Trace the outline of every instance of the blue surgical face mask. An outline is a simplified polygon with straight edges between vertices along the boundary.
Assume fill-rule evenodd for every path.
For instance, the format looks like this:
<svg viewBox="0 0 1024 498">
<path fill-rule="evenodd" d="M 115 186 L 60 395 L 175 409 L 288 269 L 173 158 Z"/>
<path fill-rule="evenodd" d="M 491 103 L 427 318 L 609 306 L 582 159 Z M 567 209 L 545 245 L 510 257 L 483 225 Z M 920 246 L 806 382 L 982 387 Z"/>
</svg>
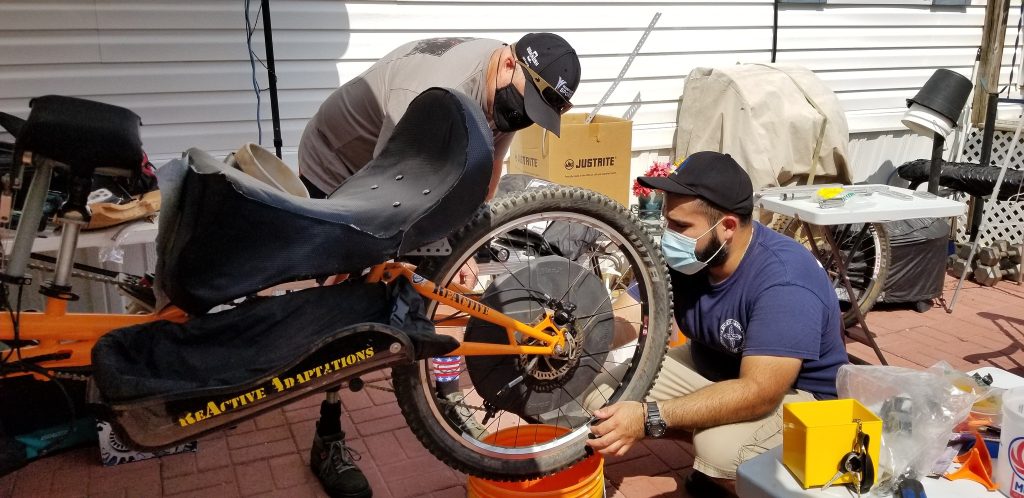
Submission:
<svg viewBox="0 0 1024 498">
<path fill-rule="evenodd" d="M 661 247 L 667 263 L 671 268 L 687 275 L 693 275 L 706 267 L 707 262 L 699 260 L 696 255 L 696 245 L 698 240 L 709 233 L 723 221 L 719 221 L 695 239 L 667 229 L 663 232 L 661 240 Z M 724 243 L 711 257 L 707 258 L 709 262 L 723 249 Z"/>
</svg>

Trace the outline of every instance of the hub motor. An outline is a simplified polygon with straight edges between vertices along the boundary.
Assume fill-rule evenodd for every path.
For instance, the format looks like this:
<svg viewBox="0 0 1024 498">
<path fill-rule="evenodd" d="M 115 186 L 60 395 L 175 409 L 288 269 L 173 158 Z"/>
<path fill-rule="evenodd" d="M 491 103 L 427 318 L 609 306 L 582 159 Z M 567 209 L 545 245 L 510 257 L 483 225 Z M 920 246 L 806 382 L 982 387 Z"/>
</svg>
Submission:
<svg viewBox="0 0 1024 498">
<path fill-rule="evenodd" d="M 603 369 L 603 364 L 611 347 L 614 331 L 611 298 L 601 279 L 594 271 L 559 256 L 546 256 L 532 261 L 526 266 L 495 281 L 485 290 L 480 302 L 524 323 L 537 324 L 550 312 L 554 324 L 565 330 L 565 343 L 551 355 L 522 355 L 470 356 L 465 359 L 468 372 L 479 394 L 495 409 L 509 411 L 522 416 L 536 416 L 557 410 L 568 404 L 579 411 L 578 398 L 592 386 L 592 382 Z M 503 328 L 474 318 L 470 320 L 465 333 L 465 341 L 508 344 L 507 331 Z M 523 345 L 542 345 L 540 341 L 517 334 L 517 340 Z"/>
</svg>

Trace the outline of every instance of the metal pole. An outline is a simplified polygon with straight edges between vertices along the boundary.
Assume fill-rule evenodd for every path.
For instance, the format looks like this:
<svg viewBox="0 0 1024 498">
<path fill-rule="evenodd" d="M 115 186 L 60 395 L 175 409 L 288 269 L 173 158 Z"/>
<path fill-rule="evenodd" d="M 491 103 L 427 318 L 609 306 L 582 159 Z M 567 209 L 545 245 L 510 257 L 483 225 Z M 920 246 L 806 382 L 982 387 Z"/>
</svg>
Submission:
<svg viewBox="0 0 1024 498">
<path fill-rule="evenodd" d="M 45 201 L 52 174 L 53 164 L 50 160 L 43 159 L 36 162 L 36 168 L 27 192 L 21 217 L 18 224 L 16 237 L 5 274 L 5 281 L 14 281 L 21 280 L 24 276 L 39 225 L 42 219 Z M 32 160 L 25 158 L 22 163 L 27 166 Z"/>
<path fill-rule="evenodd" d="M 267 67 L 274 139 L 273 139 L 275 150 L 277 157 L 281 158 L 283 142 L 281 134 L 280 123 L 275 66 L 273 47 L 271 19 L 269 4 L 269 0 L 261 0 L 263 24 L 264 25 L 265 55 Z"/>
<path fill-rule="evenodd" d="M 1024 119 L 1019 119 L 1015 131 L 1010 141 L 1009 147 L 1002 164 L 1000 168 L 1001 170 L 993 189 L 990 199 L 994 201 L 998 200 L 998 196 L 1004 176 L 1006 170 L 1013 159 L 1015 150 L 1022 131 L 1024 128 Z M 971 249 L 965 264 L 963 272 L 959 280 L 952 299 L 946 313 L 952 313 L 967 273 L 971 267 L 973 259 L 977 252 L 978 242 L 976 238 L 972 238 Z M 978 232 L 980 233 L 980 227 L 986 227 L 985 220 L 982 220 Z M 989 95 L 991 99 L 996 100 L 996 95 Z M 1019 275 L 1017 281 L 1021 281 Z M 979 196 L 977 199 L 982 200 Z"/>
<path fill-rule="evenodd" d="M 937 195 L 938 193 L 939 181 L 943 159 L 942 160 L 945 138 L 944 136 L 938 133 L 934 133 L 933 138 L 933 143 L 931 159 L 931 166 L 928 184 L 928 192 Z"/>
</svg>

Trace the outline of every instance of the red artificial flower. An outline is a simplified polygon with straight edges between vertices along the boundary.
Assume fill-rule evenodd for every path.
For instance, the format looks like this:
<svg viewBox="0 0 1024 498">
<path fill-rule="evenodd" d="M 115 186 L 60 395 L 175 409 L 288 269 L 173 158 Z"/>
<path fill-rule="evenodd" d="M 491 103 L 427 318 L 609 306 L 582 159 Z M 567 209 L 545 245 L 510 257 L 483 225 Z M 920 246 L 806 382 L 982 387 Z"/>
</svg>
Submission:
<svg viewBox="0 0 1024 498">
<path fill-rule="evenodd" d="M 673 165 L 668 162 L 655 161 L 648 169 L 643 176 L 658 177 L 666 177 L 670 175 L 673 169 Z M 652 189 L 642 186 L 635 179 L 634 181 L 632 191 L 638 198 L 648 196 L 652 191 Z"/>
</svg>

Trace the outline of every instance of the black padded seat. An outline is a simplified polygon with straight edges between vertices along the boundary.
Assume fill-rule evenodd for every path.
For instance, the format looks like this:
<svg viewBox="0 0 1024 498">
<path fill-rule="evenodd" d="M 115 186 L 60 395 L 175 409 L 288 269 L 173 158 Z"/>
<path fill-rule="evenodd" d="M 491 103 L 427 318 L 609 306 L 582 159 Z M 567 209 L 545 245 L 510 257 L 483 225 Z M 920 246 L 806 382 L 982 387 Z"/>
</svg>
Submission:
<svg viewBox="0 0 1024 498">
<path fill-rule="evenodd" d="M 308 289 L 275 297 L 254 299 L 228 310 L 196 317 L 183 323 L 157 321 L 114 330 L 101 337 L 92 350 L 93 373 L 88 397 L 102 418 L 111 422 L 121 438 L 134 447 L 153 450 L 177 444 L 241 421 L 365 373 L 448 353 L 460 344 L 454 338 L 435 334 L 433 324 L 424 314 L 424 302 L 407 281 L 399 280 L 390 285 L 350 283 Z"/>
<path fill-rule="evenodd" d="M 27 151 L 62 163 L 70 167 L 72 176 L 90 177 L 94 174 L 117 176 L 130 176 L 140 173 L 144 155 L 139 130 L 141 120 L 133 111 L 117 106 L 73 97 L 50 95 L 30 100 L 31 112 L 17 134 L 15 146 L 16 154 Z"/>
<path fill-rule="evenodd" d="M 190 167 L 184 182 L 180 207 L 170 228 L 171 246 L 162 252 L 163 274 L 157 276 L 172 303 L 193 314 L 202 314 L 214 306 L 286 281 L 359 271 L 438 240 L 465 224 L 485 199 L 493 164 L 492 136 L 477 103 L 451 90 L 432 88 L 414 99 L 381 154 L 348 180 L 327 199 L 300 198 L 275 189 L 220 162 L 196 148 L 188 152 Z"/>
</svg>

